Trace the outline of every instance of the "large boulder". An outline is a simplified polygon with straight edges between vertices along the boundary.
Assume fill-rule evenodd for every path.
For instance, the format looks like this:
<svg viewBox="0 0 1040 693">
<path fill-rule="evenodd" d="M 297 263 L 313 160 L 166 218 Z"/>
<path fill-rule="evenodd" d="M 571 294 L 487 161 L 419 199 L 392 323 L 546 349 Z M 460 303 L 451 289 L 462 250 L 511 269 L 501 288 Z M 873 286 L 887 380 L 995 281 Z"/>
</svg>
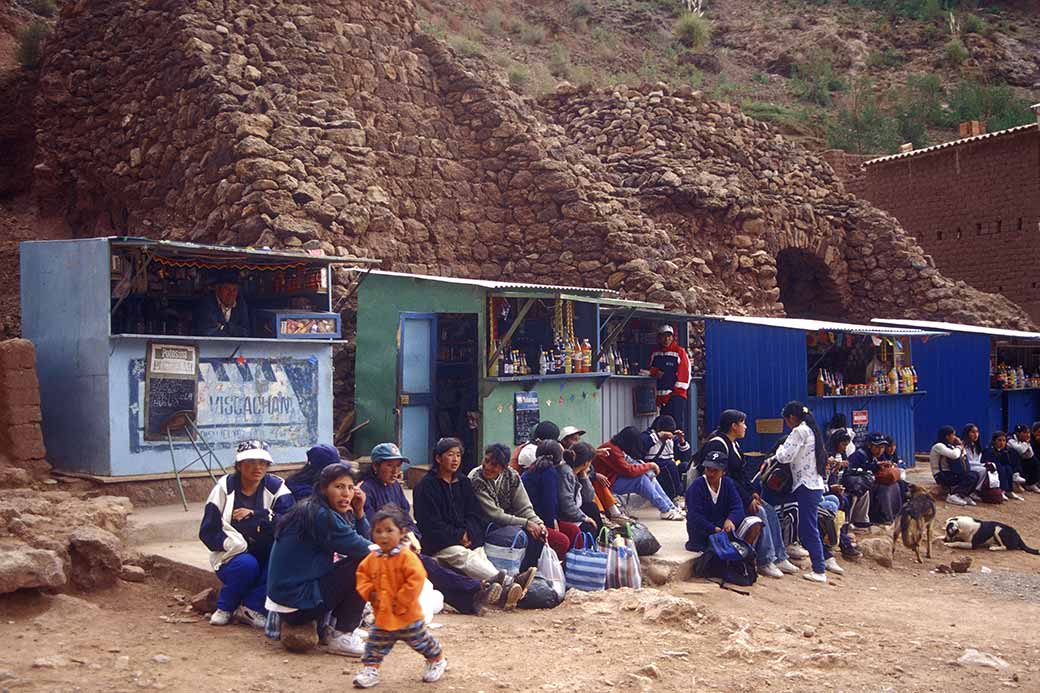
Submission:
<svg viewBox="0 0 1040 693">
<path fill-rule="evenodd" d="M 0 547 L 0 594 L 28 588 L 60 588 L 66 584 L 66 575 L 62 559 L 58 554 L 52 551 L 31 548 L 23 545 Z"/>
<path fill-rule="evenodd" d="M 120 540 L 113 534 L 97 527 L 86 526 L 78 528 L 69 535 L 70 577 L 72 584 L 82 590 L 91 590 L 114 585 L 119 578 L 122 567 Z"/>
</svg>

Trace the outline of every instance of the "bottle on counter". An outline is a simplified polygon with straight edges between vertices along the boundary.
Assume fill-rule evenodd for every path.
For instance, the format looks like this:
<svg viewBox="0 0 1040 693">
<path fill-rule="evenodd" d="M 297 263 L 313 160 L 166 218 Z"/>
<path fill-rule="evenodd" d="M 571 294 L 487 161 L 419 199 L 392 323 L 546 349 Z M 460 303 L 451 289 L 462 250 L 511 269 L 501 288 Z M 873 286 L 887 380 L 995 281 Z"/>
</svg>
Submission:
<svg viewBox="0 0 1040 693">
<path fill-rule="evenodd" d="M 815 388 L 815 396 L 822 397 L 825 395 L 826 385 L 826 379 L 823 368 L 819 368 Z"/>
<path fill-rule="evenodd" d="M 893 365 L 888 374 L 888 394 L 892 395 L 899 394 L 899 377 L 897 368 Z"/>
</svg>

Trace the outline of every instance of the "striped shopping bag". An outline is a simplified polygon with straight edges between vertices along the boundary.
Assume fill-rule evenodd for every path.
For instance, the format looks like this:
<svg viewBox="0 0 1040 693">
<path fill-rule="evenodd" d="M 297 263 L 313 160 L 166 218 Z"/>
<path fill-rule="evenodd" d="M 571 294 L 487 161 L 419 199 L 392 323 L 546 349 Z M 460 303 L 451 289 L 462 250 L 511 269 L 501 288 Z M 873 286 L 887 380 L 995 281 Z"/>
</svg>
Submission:
<svg viewBox="0 0 1040 693">
<path fill-rule="evenodd" d="M 570 551 L 566 553 L 565 569 L 566 583 L 568 587 L 573 587 L 583 591 L 596 591 L 605 590 L 608 554 L 604 551 L 598 550 L 592 533 L 584 532 L 575 537 L 574 543 Z M 578 541 L 581 537 L 582 548 L 578 548 Z"/>
<path fill-rule="evenodd" d="M 527 534 L 522 528 L 514 527 L 502 528 L 492 531 L 490 524 L 483 549 L 488 559 L 497 569 L 505 571 L 509 576 L 516 576 L 526 552 L 527 542 Z M 505 531 L 516 530 L 513 538 L 509 545 L 504 546 L 494 542 L 496 533 L 501 534 Z"/>
<path fill-rule="evenodd" d="M 618 535 L 611 540 L 609 532 L 606 536 L 607 570 L 606 585 L 608 589 L 615 588 L 628 587 L 639 590 L 642 585 L 639 559 L 631 533 L 631 524 L 625 526 L 627 536 Z M 606 527 L 600 537 L 606 532 Z"/>
</svg>

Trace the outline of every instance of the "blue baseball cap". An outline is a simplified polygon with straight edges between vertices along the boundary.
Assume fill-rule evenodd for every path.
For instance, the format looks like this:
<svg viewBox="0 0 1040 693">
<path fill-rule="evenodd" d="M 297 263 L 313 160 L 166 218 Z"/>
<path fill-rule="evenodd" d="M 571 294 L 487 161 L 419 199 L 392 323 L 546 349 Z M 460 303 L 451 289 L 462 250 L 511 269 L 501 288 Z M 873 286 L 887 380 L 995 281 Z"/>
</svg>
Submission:
<svg viewBox="0 0 1040 693">
<path fill-rule="evenodd" d="M 401 454 L 401 451 L 397 445 L 393 443 L 388 442 L 377 444 L 372 450 L 370 455 L 372 463 L 376 463 L 388 460 L 401 460 L 408 463 L 408 459 Z"/>
</svg>

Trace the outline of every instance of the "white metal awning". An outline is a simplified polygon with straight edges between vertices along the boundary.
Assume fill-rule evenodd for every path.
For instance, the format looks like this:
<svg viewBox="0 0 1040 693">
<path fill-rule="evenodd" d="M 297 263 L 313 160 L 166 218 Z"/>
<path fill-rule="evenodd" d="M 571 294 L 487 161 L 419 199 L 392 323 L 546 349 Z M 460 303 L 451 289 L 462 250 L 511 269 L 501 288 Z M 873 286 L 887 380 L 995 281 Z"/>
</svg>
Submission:
<svg viewBox="0 0 1040 693">
<path fill-rule="evenodd" d="M 716 319 L 728 322 L 758 325 L 809 332 L 824 331 L 834 331 L 857 334 L 896 336 L 939 336 L 947 334 L 946 332 L 919 329 L 908 327 L 873 325 L 865 325 L 795 318 L 740 316 L 704 316 L 708 319 Z"/>
<path fill-rule="evenodd" d="M 940 330 L 946 332 L 952 332 L 991 335 L 989 336 L 1035 340 L 1040 340 L 1040 333 L 978 326 L 935 321 L 899 319 L 874 318 L 871 322 L 882 324 L 932 330 Z"/>
</svg>

